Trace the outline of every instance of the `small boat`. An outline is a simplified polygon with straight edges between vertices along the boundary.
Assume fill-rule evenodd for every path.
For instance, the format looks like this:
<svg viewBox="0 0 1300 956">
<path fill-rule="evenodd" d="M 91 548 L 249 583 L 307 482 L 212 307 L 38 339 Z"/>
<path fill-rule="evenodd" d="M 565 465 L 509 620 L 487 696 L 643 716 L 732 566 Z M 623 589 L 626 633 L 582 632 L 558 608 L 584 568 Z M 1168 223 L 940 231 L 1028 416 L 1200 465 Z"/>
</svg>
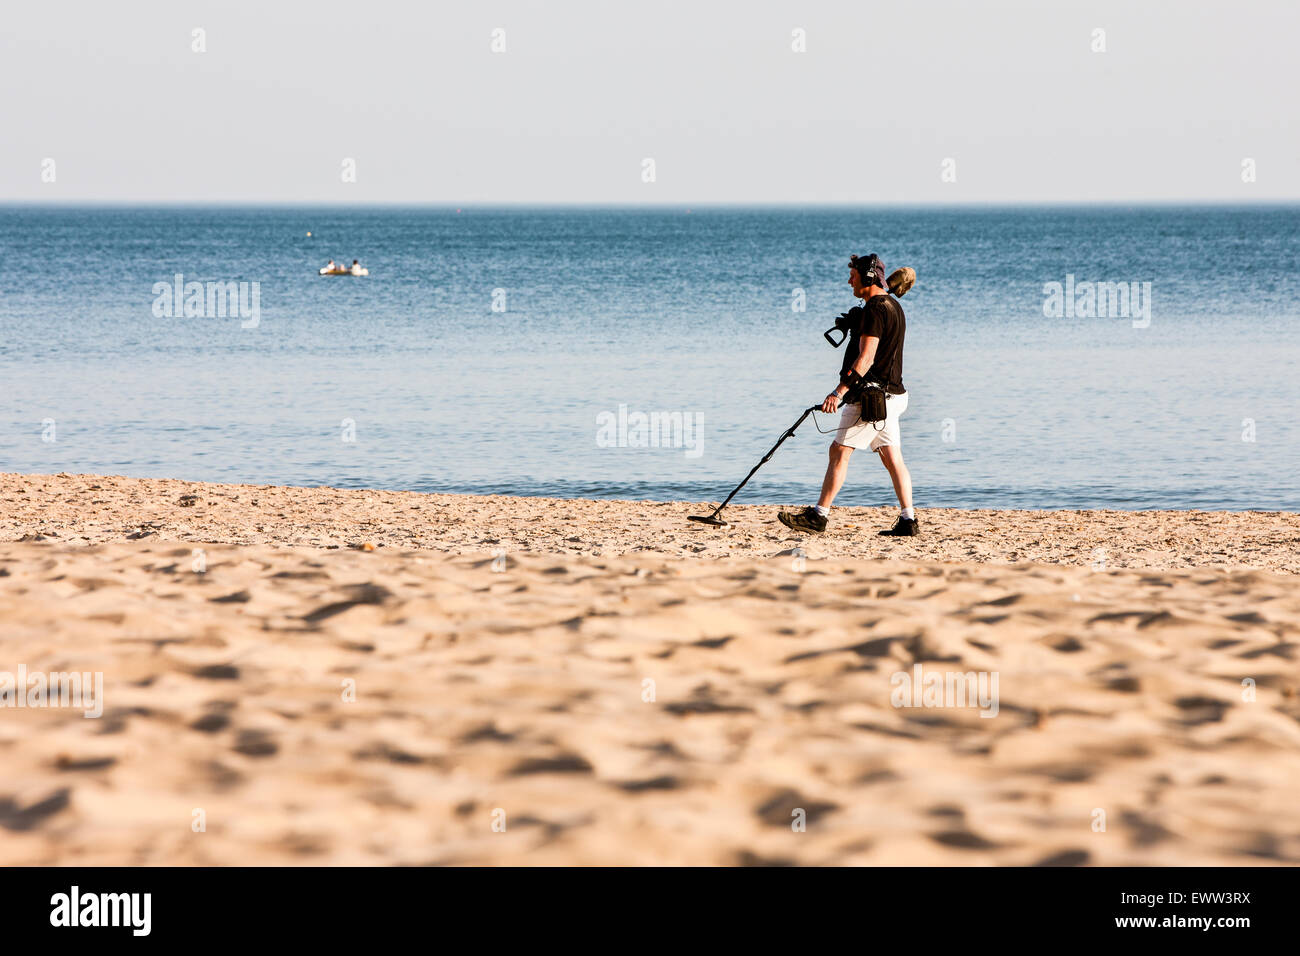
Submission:
<svg viewBox="0 0 1300 956">
<path fill-rule="evenodd" d="M 348 267 L 337 267 L 333 269 L 326 267 L 320 267 L 319 274 L 323 276 L 329 275 L 333 276 L 337 275 L 348 276 L 368 276 L 368 268 L 362 267 L 355 272 Z"/>
</svg>

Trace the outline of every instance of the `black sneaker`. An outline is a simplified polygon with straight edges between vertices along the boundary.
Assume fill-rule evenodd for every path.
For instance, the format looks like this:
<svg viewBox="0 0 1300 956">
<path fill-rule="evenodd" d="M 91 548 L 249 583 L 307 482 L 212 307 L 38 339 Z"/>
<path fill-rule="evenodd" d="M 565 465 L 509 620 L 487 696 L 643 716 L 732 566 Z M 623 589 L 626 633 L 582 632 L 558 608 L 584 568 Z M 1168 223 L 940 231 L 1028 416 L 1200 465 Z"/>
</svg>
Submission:
<svg viewBox="0 0 1300 956">
<path fill-rule="evenodd" d="M 827 525 L 827 519 L 816 511 L 813 507 L 809 506 L 798 512 L 779 511 L 777 520 L 793 530 L 806 533 L 823 533 Z"/>
<path fill-rule="evenodd" d="M 879 531 L 877 535 L 886 536 L 915 536 L 919 535 L 919 521 L 915 518 L 908 519 L 900 516 L 897 520 L 894 526 L 890 529 Z"/>
</svg>

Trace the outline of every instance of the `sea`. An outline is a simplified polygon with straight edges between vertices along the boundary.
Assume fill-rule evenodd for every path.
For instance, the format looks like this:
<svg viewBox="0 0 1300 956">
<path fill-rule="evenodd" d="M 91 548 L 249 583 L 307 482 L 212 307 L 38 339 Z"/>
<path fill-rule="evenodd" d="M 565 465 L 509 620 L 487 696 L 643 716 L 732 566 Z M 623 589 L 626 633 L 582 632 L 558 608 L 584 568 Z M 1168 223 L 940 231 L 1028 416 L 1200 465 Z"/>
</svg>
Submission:
<svg viewBox="0 0 1300 956">
<path fill-rule="evenodd" d="M 694 502 L 721 500 L 803 412 L 836 385 L 842 355 L 822 335 L 854 303 L 847 279 L 850 254 L 879 253 L 889 270 L 910 265 L 918 281 L 900 301 L 908 317 L 903 371 L 910 402 L 900 427 L 918 508 L 1300 510 L 1300 206 L 880 207 L 168 207 L 0 205 L 0 471 L 86 473 L 353 488 Z M 735 499 L 742 503 L 810 503 L 819 489 L 834 418 L 819 414 L 805 421 Z M 873 454 L 857 453 L 838 504 L 893 504 L 889 478 Z M 368 276 L 321 276 L 322 265 L 356 259 Z"/>
</svg>

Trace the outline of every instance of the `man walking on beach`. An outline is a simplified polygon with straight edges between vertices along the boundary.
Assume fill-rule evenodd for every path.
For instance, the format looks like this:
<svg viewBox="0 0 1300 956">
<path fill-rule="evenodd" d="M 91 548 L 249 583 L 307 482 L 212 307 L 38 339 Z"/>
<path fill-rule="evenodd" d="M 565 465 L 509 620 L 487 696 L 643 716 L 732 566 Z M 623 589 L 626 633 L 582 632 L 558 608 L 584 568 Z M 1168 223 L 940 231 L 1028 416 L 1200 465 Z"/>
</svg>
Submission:
<svg viewBox="0 0 1300 956">
<path fill-rule="evenodd" d="M 891 478 L 902 512 L 893 527 L 878 533 L 887 536 L 915 536 L 920 530 L 912 504 L 911 477 L 901 454 L 900 416 L 907 409 L 908 397 L 902 381 L 902 361 L 906 319 L 899 302 L 889 294 L 884 265 L 876 254 L 850 258 L 850 283 L 854 295 L 865 302 L 848 313 L 850 339 L 843 359 L 840 384 L 826 396 L 820 409 L 829 415 L 837 411 L 855 376 L 885 388 L 887 416 L 879 431 L 876 423 L 862 421 L 859 403 L 843 405 L 839 426 L 829 450 L 829 460 L 818 503 L 799 511 L 780 511 L 777 518 L 788 527 L 799 532 L 823 533 L 826 529 L 830 506 L 845 481 L 849 459 L 854 449 L 865 448 L 878 453 Z"/>
</svg>

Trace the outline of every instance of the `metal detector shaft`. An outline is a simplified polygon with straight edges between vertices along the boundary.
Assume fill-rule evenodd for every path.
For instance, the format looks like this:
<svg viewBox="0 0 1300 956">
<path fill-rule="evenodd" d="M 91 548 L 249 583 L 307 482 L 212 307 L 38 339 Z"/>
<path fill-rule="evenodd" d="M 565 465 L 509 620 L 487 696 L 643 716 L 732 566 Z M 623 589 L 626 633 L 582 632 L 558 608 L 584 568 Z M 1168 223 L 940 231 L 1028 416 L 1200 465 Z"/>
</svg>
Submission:
<svg viewBox="0 0 1300 956">
<path fill-rule="evenodd" d="M 797 429 L 810 414 L 820 409 L 821 405 L 814 405 L 805 409 L 799 418 L 788 428 L 771 448 L 709 517 L 715 519 L 735 496 L 747 483 L 760 468 L 770 460 L 783 442 L 794 434 Z"/>
</svg>

